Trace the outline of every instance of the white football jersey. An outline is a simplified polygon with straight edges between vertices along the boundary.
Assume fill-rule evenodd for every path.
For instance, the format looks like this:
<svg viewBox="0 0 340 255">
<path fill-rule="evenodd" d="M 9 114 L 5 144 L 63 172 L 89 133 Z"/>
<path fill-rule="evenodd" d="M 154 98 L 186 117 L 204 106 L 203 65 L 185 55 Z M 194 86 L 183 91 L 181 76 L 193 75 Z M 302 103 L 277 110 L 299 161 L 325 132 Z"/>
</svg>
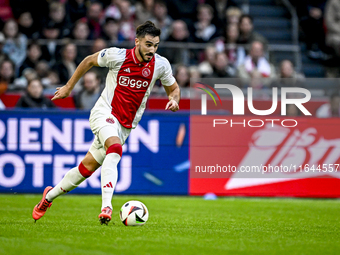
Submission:
<svg viewBox="0 0 340 255">
<path fill-rule="evenodd" d="M 150 62 L 140 62 L 135 55 L 134 49 L 122 49 L 113 47 L 101 50 L 98 56 L 98 66 L 110 68 L 106 80 L 106 86 L 93 109 L 101 108 L 106 111 L 110 111 L 118 120 L 123 127 L 131 129 L 136 127 L 141 118 L 146 106 L 146 102 L 157 79 L 160 79 L 163 86 L 170 86 L 175 83 L 175 79 L 172 74 L 171 66 L 167 59 L 157 54 L 156 53 Z"/>
</svg>

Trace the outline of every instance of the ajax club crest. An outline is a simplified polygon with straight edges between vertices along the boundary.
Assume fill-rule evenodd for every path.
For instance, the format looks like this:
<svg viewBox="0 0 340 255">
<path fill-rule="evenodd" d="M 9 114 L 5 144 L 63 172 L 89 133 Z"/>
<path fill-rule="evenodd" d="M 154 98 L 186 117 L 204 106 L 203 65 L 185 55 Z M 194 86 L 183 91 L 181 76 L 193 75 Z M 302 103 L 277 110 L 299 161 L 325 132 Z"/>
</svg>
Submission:
<svg viewBox="0 0 340 255">
<path fill-rule="evenodd" d="M 142 75 L 145 77 L 148 77 L 151 73 L 150 69 L 146 68 L 145 67 L 142 71 Z"/>
</svg>

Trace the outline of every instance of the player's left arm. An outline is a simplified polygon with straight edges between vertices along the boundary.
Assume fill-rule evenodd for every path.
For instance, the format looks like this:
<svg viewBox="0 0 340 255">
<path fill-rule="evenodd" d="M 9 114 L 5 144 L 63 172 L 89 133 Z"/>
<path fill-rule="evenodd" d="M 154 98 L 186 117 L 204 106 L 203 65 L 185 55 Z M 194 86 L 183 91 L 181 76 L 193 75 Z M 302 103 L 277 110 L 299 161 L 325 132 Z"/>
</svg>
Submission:
<svg viewBox="0 0 340 255">
<path fill-rule="evenodd" d="M 175 83 L 170 86 L 164 86 L 164 88 L 168 96 L 169 100 L 165 108 L 166 111 L 168 109 L 174 112 L 178 111 L 179 109 L 180 93 L 180 89 L 176 81 L 175 82 Z"/>
</svg>

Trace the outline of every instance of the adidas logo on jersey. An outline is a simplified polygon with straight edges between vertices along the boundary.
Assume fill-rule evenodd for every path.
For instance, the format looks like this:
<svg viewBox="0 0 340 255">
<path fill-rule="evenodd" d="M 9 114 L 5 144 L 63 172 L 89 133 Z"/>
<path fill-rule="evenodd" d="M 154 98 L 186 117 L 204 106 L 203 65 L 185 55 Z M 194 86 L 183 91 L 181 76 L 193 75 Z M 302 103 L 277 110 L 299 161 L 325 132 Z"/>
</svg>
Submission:
<svg viewBox="0 0 340 255">
<path fill-rule="evenodd" d="M 123 70 L 126 72 L 131 73 L 130 70 L 130 68 L 127 68 Z"/>
<path fill-rule="evenodd" d="M 104 186 L 102 187 L 105 188 L 113 188 L 113 186 L 111 182 L 110 182 Z"/>
</svg>

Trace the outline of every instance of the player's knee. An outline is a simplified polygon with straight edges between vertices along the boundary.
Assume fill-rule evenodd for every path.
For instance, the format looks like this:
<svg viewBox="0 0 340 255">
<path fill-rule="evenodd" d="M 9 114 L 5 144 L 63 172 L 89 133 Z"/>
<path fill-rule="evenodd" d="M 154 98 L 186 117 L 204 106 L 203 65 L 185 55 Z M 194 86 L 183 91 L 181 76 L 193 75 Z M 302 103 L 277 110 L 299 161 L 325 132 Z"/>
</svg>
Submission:
<svg viewBox="0 0 340 255">
<path fill-rule="evenodd" d="M 91 170 L 82 163 L 84 162 L 81 162 L 78 167 L 80 173 L 83 177 L 87 178 L 91 176 L 94 172 L 97 169 L 92 170 L 94 171 L 89 171 Z"/>
<path fill-rule="evenodd" d="M 103 149 L 103 151 L 99 150 L 93 150 L 92 146 L 89 151 L 81 162 L 86 169 L 92 172 L 99 168 L 105 156 L 105 153 Z M 103 153 L 104 155 L 102 155 Z"/>
<path fill-rule="evenodd" d="M 106 151 L 106 155 L 110 154 L 111 153 L 115 153 L 121 156 L 119 157 L 122 157 L 122 145 L 118 143 L 114 144 L 113 144 L 109 147 L 108 148 Z"/>
<path fill-rule="evenodd" d="M 112 145 L 117 144 L 121 144 L 121 141 L 119 137 L 115 136 L 110 136 L 112 137 L 108 137 L 105 141 L 104 145 L 106 152 L 108 148 Z M 105 131 L 105 130 L 106 129 L 102 130 Z"/>
</svg>

